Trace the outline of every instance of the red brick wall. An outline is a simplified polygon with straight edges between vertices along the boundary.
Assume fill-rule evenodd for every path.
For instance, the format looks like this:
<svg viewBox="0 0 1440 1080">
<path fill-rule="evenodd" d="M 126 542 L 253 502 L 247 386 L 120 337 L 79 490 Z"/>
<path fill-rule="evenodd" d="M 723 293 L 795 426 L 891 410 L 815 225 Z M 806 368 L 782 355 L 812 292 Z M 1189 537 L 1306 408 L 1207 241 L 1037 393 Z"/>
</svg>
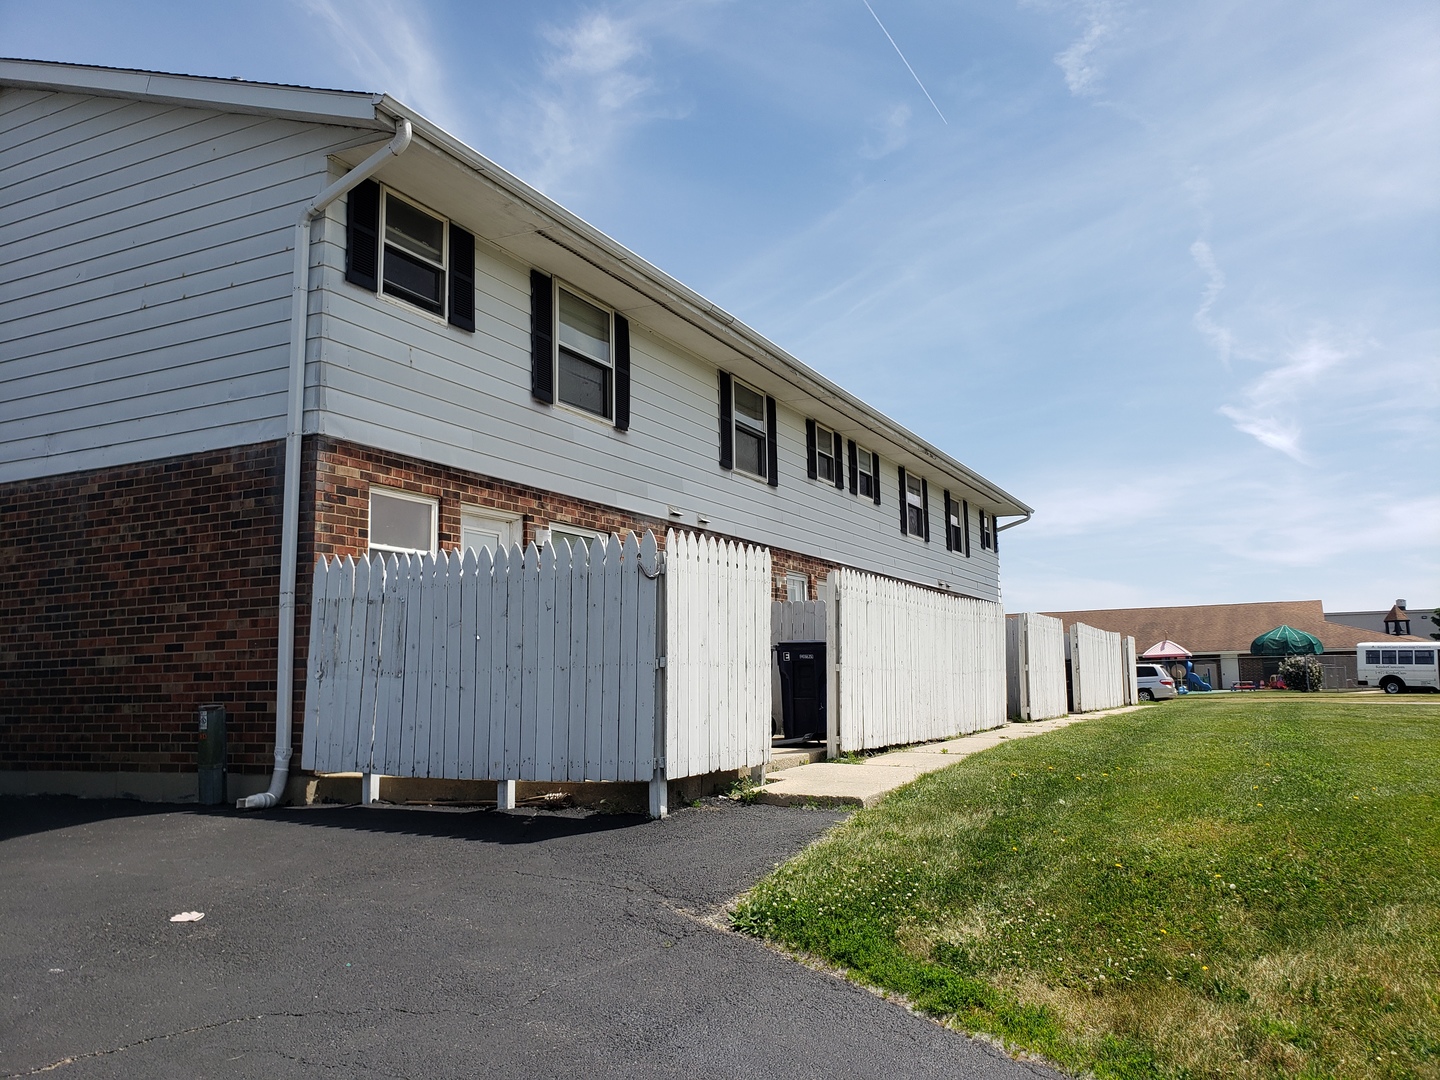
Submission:
<svg viewBox="0 0 1440 1080">
<path fill-rule="evenodd" d="M 669 522 L 621 512 L 600 504 L 556 494 L 533 487 L 501 481 L 328 438 L 307 441 L 307 458 L 315 462 L 316 530 L 312 555 L 301 560 L 302 573 L 320 555 L 361 555 L 367 550 L 369 489 L 372 484 L 439 499 L 439 543 L 443 550 L 459 546 L 462 506 L 477 506 L 523 517 L 523 543 L 534 541 L 537 529 L 561 522 L 608 533 L 653 530 L 662 548 Z M 804 571 L 810 579 L 811 599 L 816 587 L 837 564 L 779 549 L 772 549 L 772 597 L 777 600 L 786 599 L 786 571 Z"/>
<path fill-rule="evenodd" d="M 231 771 L 268 772 L 272 761 L 274 676 L 283 443 L 269 443 L 113 469 L 0 485 L 0 769 L 182 772 L 195 769 L 197 708 L 216 701 L 227 706 Z"/>
</svg>

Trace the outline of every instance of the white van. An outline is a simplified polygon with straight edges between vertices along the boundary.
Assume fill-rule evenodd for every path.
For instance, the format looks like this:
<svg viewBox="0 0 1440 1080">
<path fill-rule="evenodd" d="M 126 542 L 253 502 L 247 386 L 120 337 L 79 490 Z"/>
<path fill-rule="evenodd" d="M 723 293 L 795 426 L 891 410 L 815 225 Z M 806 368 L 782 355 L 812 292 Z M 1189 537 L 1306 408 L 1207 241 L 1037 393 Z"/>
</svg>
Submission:
<svg viewBox="0 0 1440 1080">
<path fill-rule="evenodd" d="M 1395 642 L 1362 642 L 1357 645 L 1357 686 L 1378 686 L 1388 694 L 1395 694 L 1411 689 L 1423 688 L 1440 691 L 1440 665 L 1436 659 L 1440 654 L 1440 646 Z"/>
</svg>

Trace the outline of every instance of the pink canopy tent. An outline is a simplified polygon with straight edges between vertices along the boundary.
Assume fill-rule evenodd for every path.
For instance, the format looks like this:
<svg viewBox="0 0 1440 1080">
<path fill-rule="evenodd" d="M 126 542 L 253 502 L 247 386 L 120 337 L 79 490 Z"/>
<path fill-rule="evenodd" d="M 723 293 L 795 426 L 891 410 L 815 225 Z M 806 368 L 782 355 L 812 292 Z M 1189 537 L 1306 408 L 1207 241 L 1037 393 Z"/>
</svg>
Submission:
<svg viewBox="0 0 1440 1080">
<path fill-rule="evenodd" d="M 1186 659 L 1193 655 L 1190 651 L 1169 639 L 1165 639 L 1151 647 L 1141 654 L 1140 659 L 1149 660 L 1161 660 Z"/>
</svg>

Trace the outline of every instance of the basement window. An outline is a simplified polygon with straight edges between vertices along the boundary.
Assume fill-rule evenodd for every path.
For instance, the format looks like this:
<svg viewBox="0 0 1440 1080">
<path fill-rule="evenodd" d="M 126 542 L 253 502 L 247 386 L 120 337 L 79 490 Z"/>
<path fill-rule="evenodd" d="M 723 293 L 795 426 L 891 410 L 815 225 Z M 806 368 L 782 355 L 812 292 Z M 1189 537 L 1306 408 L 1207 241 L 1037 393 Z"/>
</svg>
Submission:
<svg viewBox="0 0 1440 1080">
<path fill-rule="evenodd" d="M 401 491 L 372 487 L 370 493 L 368 547 L 370 551 L 418 554 L 434 554 L 437 550 L 438 500 Z"/>
</svg>

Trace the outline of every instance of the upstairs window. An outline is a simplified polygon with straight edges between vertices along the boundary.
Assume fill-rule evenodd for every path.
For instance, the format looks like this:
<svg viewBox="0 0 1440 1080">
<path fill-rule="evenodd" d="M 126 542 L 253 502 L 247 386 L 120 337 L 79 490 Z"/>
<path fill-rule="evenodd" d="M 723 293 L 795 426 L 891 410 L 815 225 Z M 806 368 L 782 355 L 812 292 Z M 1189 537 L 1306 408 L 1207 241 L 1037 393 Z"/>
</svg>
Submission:
<svg viewBox="0 0 1440 1080">
<path fill-rule="evenodd" d="M 563 288 L 557 288 L 557 394 L 561 402 L 607 419 L 612 418 L 613 382 L 611 314 Z"/>
<path fill-rule="evenodd" d="M 371 552 L 384 552 L 426 554 L 437 551 L 438 503 L 435 499 L 400 491 L 372 487 L 370 493 L 368 547 Z"/>
<path fill-rule="evenodd" d="M 807 475 L 812 479 L 816 479 L 842 489 L 844 485 L 843 441 L 840 435 L 810 419 L 806 419 Z"/>
<path fill-rule="evenodd" d="M 778 454 L 777 411 L 775 399 L 764 395 L 736 380 L 728 372 L 718 371 L 720 452 L 719 463 L 722 469 L 742 471 L 766 480 L 770 487 L 778 487 Z"/>
<path fill-rule="evenodd" d="M 444 312 L 445 259 L 445 223 L 387 190 L 384 201 L 384 217 L 383 292 L 401 298 L 436 314 Z"/>
<path fill-rule="evenodd" d="M 914 535 L 923 536 L 925 532 L 925 520 L 923 482 L 921 478 L 911 475 L 906 477 L 906 502 L 908 533 Z"/>
<path fill-rule="evenodd" d="M 968 557 L 970 553 L 968 547 L 968 504 L 963 500 L 952 500 L 948 490 L 944 492 L 946 528 L 946 544 L 947 550 L 963 554 Z"/>
<path fill-rule="evenodd" d="M 838 461 L 835 451 L 836 438 L 831 431 L 817 424 L 815 430 L 816 462 L 816 478 L 825 481 L 833 483 L 836 478 Z"/>
<path fill-rule="evenodd" d="M 734 458 L 734 468 L 762 478 L 768 478 L 766 403 L 764 395 L 738 381 L 733 381 Z"/>
<path fill-rule="evenodd" d="M 628 431 L 630 423 L 631 385 L 630 323 L 623 315 L 605 308 L 558 284 L 549 274 L 531 270 L 531 392 L 536 401 L 548 406 L 559 402 L 612 421 L 617 431 Z"/>
<path fill-rule="evenodd" d="M 993 518 L 983 508 L 978 511 L 981 542 L 982 550 L 989 550 L 993 543 Z"/>
<path fill-rule="evenodd" d="M 871 499 L 878 505 L 880 501 L 879 474 L 878 456 L 850 441 L 849 446 L 850 472 L 850 490 L 853 495 Z"/>
<path fill-rule="evenodd" d="M 900 523 L 902 535 L 914 535 L 929 543 L 928 486 L 926 479 L 909 475 L 903 466 L 897 466 L 898 484 L 898 493 L 900 505 Z"/>
<path fill-rule="evenodd" d="M 365 289 L 390 296 L 447 319 L 452 325 L 467 331 L 475 330 L 474 301 L 475 256 L 473 235 L 369 179 L 356 186 L 347 197 L 346 280 Z"/>
</svg>

